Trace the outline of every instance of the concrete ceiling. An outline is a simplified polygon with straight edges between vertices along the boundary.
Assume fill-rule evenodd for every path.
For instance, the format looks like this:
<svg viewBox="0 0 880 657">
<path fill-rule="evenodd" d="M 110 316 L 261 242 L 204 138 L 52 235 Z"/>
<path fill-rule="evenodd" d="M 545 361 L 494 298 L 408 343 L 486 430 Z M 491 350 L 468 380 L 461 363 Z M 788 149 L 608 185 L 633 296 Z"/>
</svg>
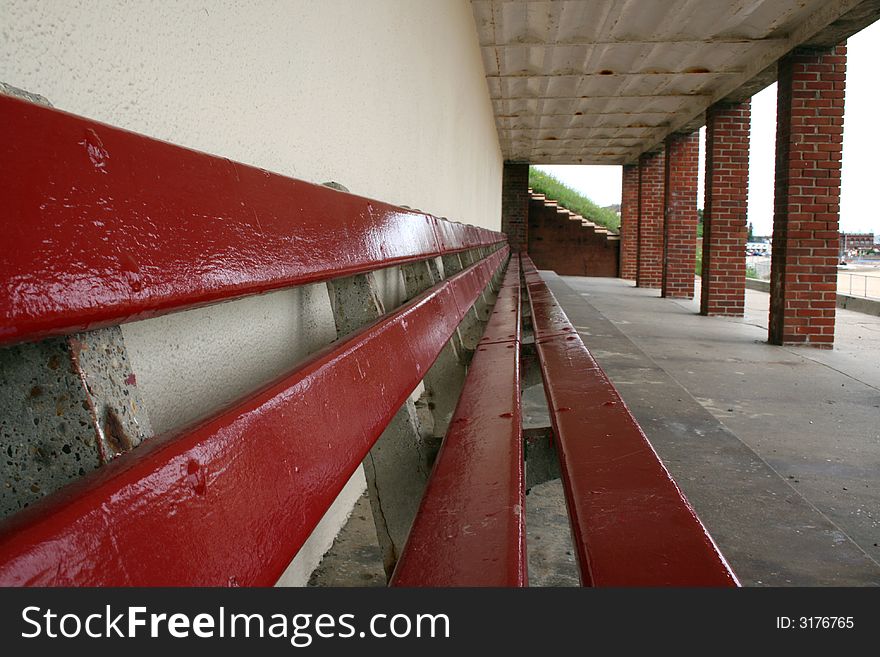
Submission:
<svg viewBox="0 0 880 657">
<path fill-rule="evenodd" d="M 746 99 L 776 79 L 776 61 L 797 45 L 834 45 L 880 17 L 880 0 L 471 0 L 501 147 L 505 159 L 540 164 L 625 164 L 659 145 L 671 132 L 696 130 L 703 123 L 704 110 L 715 101 Z"/>
</svg>

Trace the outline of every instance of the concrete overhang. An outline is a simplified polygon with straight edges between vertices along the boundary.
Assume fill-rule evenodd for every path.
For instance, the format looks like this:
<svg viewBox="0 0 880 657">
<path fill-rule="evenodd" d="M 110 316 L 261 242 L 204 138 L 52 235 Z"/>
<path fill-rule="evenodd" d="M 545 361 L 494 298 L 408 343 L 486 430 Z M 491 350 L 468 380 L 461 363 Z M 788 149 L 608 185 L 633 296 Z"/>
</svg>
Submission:
<svg viewBox="0 0 880 657">
<path fill-rule="evenodd" d="M 503 158 L 540 164 L 624 164 L 634 162 L 641 153 L 657 148 L 670 133 L 694 131 L 704 123 L 704 112 L 712 103 L 742 101 L 776 80 L 776 61 L 797 46 L 833 46 L 880 18 L 880 0 L 471 0 Z"/>
</svg>

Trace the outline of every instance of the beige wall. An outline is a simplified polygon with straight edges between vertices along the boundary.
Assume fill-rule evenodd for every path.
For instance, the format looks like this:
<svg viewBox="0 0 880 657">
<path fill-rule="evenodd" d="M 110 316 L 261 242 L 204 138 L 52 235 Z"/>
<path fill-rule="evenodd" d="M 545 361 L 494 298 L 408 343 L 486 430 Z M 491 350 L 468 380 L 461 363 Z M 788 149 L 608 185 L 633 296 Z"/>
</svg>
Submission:
<svg viewBox="0 0 880 657">
<path fill-rule="evenodd" d="M 3 38 L 0 42 L 0 81 L 46 96 L 55 107 L 176 143 L 314 182 L 338 181 L 356 193 L 498 230 L 502 164 L 470 7 L 466 0 L 386 0 L 168 1 L 54 0 L 50 2 L 0 0 Z M 123 333 L 155 428 L 168 431 L 265 382 L 335 336 L 326 289 L 316 285 L 127 325 Z M 358 473 L 284 581 L 303 584 L 363 488 L 363 477 Z"/>
</svg>

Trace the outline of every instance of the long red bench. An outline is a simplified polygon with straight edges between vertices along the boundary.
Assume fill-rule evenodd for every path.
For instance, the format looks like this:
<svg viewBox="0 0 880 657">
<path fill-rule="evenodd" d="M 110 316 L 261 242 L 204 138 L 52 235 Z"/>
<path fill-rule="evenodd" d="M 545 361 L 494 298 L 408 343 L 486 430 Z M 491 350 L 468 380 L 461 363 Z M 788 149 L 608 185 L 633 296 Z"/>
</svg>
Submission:
<svg viewBox="0 0 880 657">
<path fill-rule="evenodd" d="M 592 586 L 737 586 L 737 579 L 610 381 L 594 359 L 527 255 L 521 257 L 530 306 L 534 336 L 559 459 L 574 543 L 582 584 Z"/>
<path fill-rule="evenodd" d="M 419 510 L 391 581 L 396 586 L 527 586 L 525 535 L 525 496 L 519 355 L 521 343 L 519 259 L 513 258 L 508 268 L 483 336 L 475 352 L 459 402 L 439 453 Z"/>
<path fill-rule="evenodd" d="M 6 199 L 4 237 L 11 246 L 0 260 L 0 343 L 9 344 L 96 328 L 243 296 L 466 251 L 477 261 L 366 327 L 329 346 L 272 383 L 189 428 L 153 439 L 0 523 L 0 585 L 269 585 L 275 582 L 406 398 L 412 393 L 462 319 L 508 258 L 503 234 L 451 222 L 206 155 L 47 108 L 0 95 L 0 121 L 6 130 L 0 160 L 0 194 Z M 364 399 L 357 405 L 327 404 L 332 399 Z M 395 353 L 395 368 L 388 367 L 388 353 Z"/>
<path fill-rule="evenodd" d="M 522 254 L 522 269 L 536 353 L 544 385 L 582 584 L 590 586 L 737 586 L 737 579 L 603 371 L 599 368 L 527 255 Z M 391 584 L 398 586 L 525 586 L 528 580 L 525 547 L 523 452 L 518 353 L 522 345 L 518 256 L 510 264 L 489 322 L 476 353 L 461 397 Z"/>
<path fill-rule="evenodd" d="M 7 128 L 0 165 L 0 191 L 6 199 L 6 237 L 13 245 L 0 260 L 0 344 L 8 345 L 97 328 L 273 290 L 464 253 L 447 276 L 409 302 L 315 354 L 273 382 L 190 427 L 157 437 L 0 523 L 0 585 L 269 585 L 274 583 L 465 318 L 509 263 L 411 530 L 391 581 L 396 586 L 527 585 L 521 404 L 522 303 L 528 302 L 584 585 L 735 585 L 736 579 L 609 381 L 598 367 L 527 257 L 510 259 L 504 235 L 313 185 L 0 95 L 0 119 Z M 358 405 L 330 404 L 328 399 L 363 399 Z"/>
</svg>

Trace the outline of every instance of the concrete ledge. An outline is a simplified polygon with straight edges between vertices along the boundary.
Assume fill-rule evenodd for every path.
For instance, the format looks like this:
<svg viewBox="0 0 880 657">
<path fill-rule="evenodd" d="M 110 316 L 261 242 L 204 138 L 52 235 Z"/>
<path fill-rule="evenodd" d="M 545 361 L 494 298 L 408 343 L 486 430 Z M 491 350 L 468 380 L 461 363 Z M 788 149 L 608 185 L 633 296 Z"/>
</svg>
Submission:
<svg viewBox="0 0 880 657">
<path fill-rule="evenodd" d="M 770 285 L 769 281 L 766 281 L 747 277 L 745 280 L 745 288 L 770 293 Z"/>
<path fill-rule="evenodd" d="M 880 316 L 880 300 L 872 299 L 841 294 L 837 294 L 837 307 L 846 309 L 852 311 L 868 314 L 875 316 Z"/>
<path fill-rule="evenodd" d="M 837 307 L 848 310 L 867 314 L 875 316 L 880 316 L 880 300 L 859 297 L 837 293 Z M 745 288 L 769 293 L 770 289 L 770 285 L 769 281 L 751 278 L 746 278 L 745 284 Z"/>
</svg>

